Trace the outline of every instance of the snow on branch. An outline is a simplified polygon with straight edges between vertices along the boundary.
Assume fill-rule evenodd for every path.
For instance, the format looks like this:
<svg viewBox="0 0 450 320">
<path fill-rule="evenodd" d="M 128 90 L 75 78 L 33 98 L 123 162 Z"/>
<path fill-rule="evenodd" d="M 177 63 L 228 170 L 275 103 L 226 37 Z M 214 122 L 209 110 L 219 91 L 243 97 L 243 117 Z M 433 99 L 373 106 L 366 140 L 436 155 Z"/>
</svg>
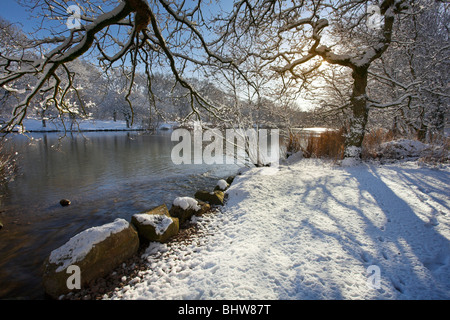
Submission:
<svg viewBox="0 0 450 320">
<path fill-rule="evenodd" d="M 19 82 L 29 77 L 31 86 L 22 102 L 15 107 L 12 119 L 0 130 L 7 131 L 22 122 L 33 99 L 52 102 L 58 111 L 62 112 L 63 98 L 69 92 L 73 92 L 72 84 L 77 73 L 69 64 L 87 53 L 97 55 L 99 65 L 106 74 L 114 69 L 121 68 L 126 78 L 125 100 L 132 110 L 131 95 L 136 76 L 137 64 L 144 63 L 147 77 L 152 66 L 168 67 L 178 84 L 189 91 L 191 114 L 200 118 L 200 109 L 204 109 L 214 117 L 220 120 L 220 103 L 213 103 L 197 90 L 184 75 L 188 64 L 200 69 L 214 68 L 231 69 L 235 71 L 252 87 L 252 82 L 240 68 L 239 63 L 232 54 L 226 54 L 222 42 L 225 38 L 217 33 L 210 38 L 213 27 L 208 25 L 209 21 L 202 14 L 203 1 L 198 1 L 193 7 L 180 3 L 163 0 L 154 1 L 150 7 L 147 0 L 122 0 L 106 13 L 101 5 L 97 6 L 95 1 L 90 0 L 85 3 L 92 16 L 82 15 L 83 25 L 79 28 L 71 30 L 65 37 L 61 35 L 68 30 L 43 39 L 25 42 L 18 55 L 4 52 L 0 52 L 0 86 L 9 89 L 10 92 L 22 92 Z M 43 19 L 60 19 L 61 14 L 65 14 L 65 3 L 54 0 L 42 1 L 34 7 Z M 119 67 L 115 63 L 119 61 L 123 62 Z M 40 52 L 40 57 L 36 56 L 34 52 Z"/>
<path fill-rule="evenodd" d="M 406 84 L 402 83 L 391 77 L 384 76 L 370 71 L 368 71 L 369 74 L 377 78 L 391 82 L 396 85 L 400 87 L 405 90 L 407 90 L 414 86 L 421 84 L 424 81 L 416 81 L 409 84 Z"/>
<path fill-rule="evenodd" d="M 398 98 L 397 100 L 386 103 L 382 103 L 370 102 L 368 106 L 371 107 L 381 109 L 387 108 L 399 105 L 403 103 L 406 99 L 415 97 L 417 96 L 413 93 L 405 93 L 405 94 Z"/>
</svg>

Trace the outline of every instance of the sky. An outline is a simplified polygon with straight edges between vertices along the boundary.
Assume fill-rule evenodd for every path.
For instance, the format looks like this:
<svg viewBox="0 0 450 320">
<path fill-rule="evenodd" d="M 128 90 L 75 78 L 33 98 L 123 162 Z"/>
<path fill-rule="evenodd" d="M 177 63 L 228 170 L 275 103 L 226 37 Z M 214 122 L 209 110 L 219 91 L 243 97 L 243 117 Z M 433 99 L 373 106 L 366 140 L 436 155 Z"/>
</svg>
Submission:
<svg viewBox="0 0 450 320">
<path fill-rule="evenodd" d="M 12 22 L 17 23 L 21 23 L 25 31 L 32 31 L 35 23 L 29 20 L 30 13 L 26 11 L 26 9 L 18 4 L 16 0 L 0 0 L 0 16 Z M 222 8 L 226 10 L 231 10 L 233 1 L 229 0 L 223 0 L 219 1 L 215 0 L 211 0 L 210 4 L 208 6 L 209 10 L 214 13 L 215 12 Z"/>
<path fill-rule="evenodd" d="M 25 31 L 32 31 L 33 24 L 30 24 L 28 18 L 30 13 L 26 11 L 26 9 L 19 5 L 17 3 L 15 0 L 0 0 L 1 5 L 0 6 L 0 16 L 5 19 L 11 22 L 16 23 L 21 23 Z"/>
<path fill-rule="evenodd" d="M 34 19 L 30 18 L 31 13 L 25 8 L 19 5 L 16 0 L 0 0 L 0 16 L 10 22 L 19 24 L 18 27 L 22 29 L 26 33 L 30 33 L 38 38 L 46 37 L 50 34 L 44 30 L 40 30 L 38 34 L 35 32 L 42 22 L 41 19 Z M 214 14 L 222 10 L 229 11 L 233 9 L 233 0 L 207 0 L 203 3 L 208 3 L 208 6 L 204 8 L 204 15 L 209 13 Z M 189 3 L 196 4 L 197 0 L 186 0 L 187 6 Z M 49 20 L 47 25 L 44 19 L 44 27 L 51 28 L 51 23 Z M 302 100 L 302 105 L 306 104 L 306 102 Z M 75 2 L 70 2 L 67 4 L 75 4 Z M 62 23 L 65 21 L 60 21 L 56 23 Z"/>
</svg>

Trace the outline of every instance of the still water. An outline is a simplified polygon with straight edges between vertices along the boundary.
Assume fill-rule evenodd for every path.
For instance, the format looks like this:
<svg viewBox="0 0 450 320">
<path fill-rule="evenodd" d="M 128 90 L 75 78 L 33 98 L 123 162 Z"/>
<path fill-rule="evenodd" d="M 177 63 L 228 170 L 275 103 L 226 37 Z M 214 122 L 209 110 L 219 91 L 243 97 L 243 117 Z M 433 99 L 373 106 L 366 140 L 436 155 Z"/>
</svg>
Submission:
<svg viewBox="0 0 450 320">
<path fill-rule="evenodd" d="M 24 136 L 14 136 L 10 141 L 19 153 L 19 174 L 0 195 L 0 219 L 5 226 L 0 232 L 0 299 L 43 299 L 43 290 L 41 286 L 41 266 L 51 251 L 59 247 L 76 234 L 88 228 L 112 222 L 118 217 L 130 221 L 132 214 L 143 212 L 165 203 L 170 208 L 174 198 L 181 196 L 193 196 L 198 189 L 212 190 L 219 179 L 235 174 L 238 168 L 236 165 L 184 165 L 176 166 L 171 159 L 171 151 L 176 142 L 172 142 L 170 132 L 153 135 L 126 132 L 114 133 L 108 132 L 78 134 L 61 139 L 57 133 L 33 134 L 34 141 Z M 64 198 L 71 199 L 72 205 L 63 209 L 58 202 Z"/>
</svg>

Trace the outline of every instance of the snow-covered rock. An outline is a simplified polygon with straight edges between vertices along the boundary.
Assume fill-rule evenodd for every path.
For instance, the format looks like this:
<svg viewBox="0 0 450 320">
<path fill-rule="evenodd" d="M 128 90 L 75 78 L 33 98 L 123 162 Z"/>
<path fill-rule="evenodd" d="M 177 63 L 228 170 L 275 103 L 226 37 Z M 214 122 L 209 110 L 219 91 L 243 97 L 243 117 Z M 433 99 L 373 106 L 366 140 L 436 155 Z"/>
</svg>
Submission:
<svg viewBox="0 0 450 320">
<path fill-rule="evenodd" d="M 172 237 L 179 233 L 179 219 L 177 218 L 171 217 L 167 208 L 165 204 L 150 211 L 145 213 L 137 214 L 133 215 L 131 221 L 138 231 L 139 236 L 148 241 L 165 243 Z"/>
<path fill-rule="evenodd" d="M 173 220 L 169 217 L 165 215 L 142 213 L 144 214 L 136 214 L 133 216 L 137 221 L 136 225 L 149 226 L 151 226 L 157 236 L 161 236 L 165 234 L 168 229 L 173 223 Z"/>
<path fill-rule="evenodd" d="M 188 197 L 179 197 L 174 200 L 173 205 L 182 208 L 183 210 L 187 210 L 191 209 L 197 211 L 201 210 L 201 208 L 198 204 L 198 201 L 195 199 Z"/>
<path fill-rule="evenodd" d="M 219 180 L 216 186 L 216 190 L 223 191 L 225 191 L 229 186 L 229 185 L 226 180 L 222 179 L 220 180 Z"/>
<path fill-rule="evenodd" d="M 59 248 L 52 251 L 49 257 L 44 264 L 44 271 L 43 282 L 46 293 L 55 298 L 70 291 L 67 285 L 68 278 L 72 275 L 65 272 L 68 268 L 75 265 L 81 269 L 81 286 L 88 284 L 89 282 L 105 275 L 137 252 L 139 245 L 139 240 L 138 235 L 134 228 L 126 221 L 122 219 L 117 219 L 112 223 L 101 226 L 88 229 L 73 237 L 69 241 Z"/>
<path fill-rule="evenodd" d="M 199 200 L 188 197 L 179 197 L 174 200 L 173 205 L 169 212 L 172 217 L 178 218 L 181 226 L 188 220 L 193 216 L 200 216 L 210 210 L 210 205 Z"/>
<path fill-rule="evenodd" d="M 196 198 L 202 201 L 204 201 L 212 205 L 216 205 L 223 206 L 224 204 L 224 199 L 225 195 L 224 192 L 217 190 L 213 191 L 215 192 L 201 191 L 196 192 L 195 197 Z"/>
</svg>

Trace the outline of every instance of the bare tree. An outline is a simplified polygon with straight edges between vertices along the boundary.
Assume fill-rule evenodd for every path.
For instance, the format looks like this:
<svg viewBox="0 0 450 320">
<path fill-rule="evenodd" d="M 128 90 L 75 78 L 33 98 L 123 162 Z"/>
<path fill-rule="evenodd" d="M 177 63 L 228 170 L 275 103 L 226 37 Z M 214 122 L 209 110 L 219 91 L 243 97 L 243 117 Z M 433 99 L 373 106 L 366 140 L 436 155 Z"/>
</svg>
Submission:
<svg viewBox="0 0 450 320">
<path fill-rule="evenodd" d="M 124 96 L 131 109 L 132 105 L 130 98 L 135 81 L 136 73 L 139 64 L 143 64 L 151 91 L 151 69 L 157 66 L 170 70 L 174 76 L 177 84 L 189 91 L 191 112 L 188 116 L 195 115 L 200 118 L 200 111 L 204 109 L 218 117 L 218 105 L 208 100 L 193 87 L 185 75 L 188 67 L 192 69 L 214 65 L 222 68 L 237 67 L 233 60 L 222 55 L 218 41 L 204 36 L 210 31 L 210 27 L 202 11 L 202 1 L 198 1 L 194 6 L 181 2 L 162 0 L 155 1 L 137 0 L 110 1 L 105 0 L 91 0 L 79 5 L 84 10 L 78 17 L 82 25 L 69 31 L 64 23 L 47 31 L 52 35 L 41 39 L 29 39 L 13 52 L 1 51 L 0 56 L 0 86 L 12 88 L 17 85 L 19 80 L 27 76 L 33 79 L 30 92 L 26 96 L 14 109 L 11 118 L 1 131 L 9 130 L 16 125 L 20 125 L 28 113 L 30 104 L 39 96 L 44 96 L 45 104 L 53 104 L 59 112 L 63 113 L 67 93 L 72 89 L 77 90 L 73 85 L 74 74 L 70 70 L 69 63 L 85 55 L 97 57 L 103 70 L 107 72 L 119 64 L 128 79 Z M 45 20 L 67 21 L 72 13 L 66 11 L 70 1 L 40 0 L 38 1 L 22 1 L 23 5 L 29 6 L 43 21 L 42 26 L 46 26 Z"/>
<path fill-rule="evenodd" d="M 449 27 L 450 16 L 448 10 L 448 4 L 427 0 L 420 0 L 413 4 L 413 14 L 401 17 L 393 33 L 393 43 L 382 59 L 376 62 L 370 72 L 373 79 L 370 89 L 373 100 L 372 107 L 381 109 L 381 113 L 385 113 L 386 108 L 390 108 L 392 114 L 391 119 L 394 129 L 406 135 L 412 135 L 425 143 L 426 138 L 438 133 L 442 134 L 445 126 L 445 118 L 449 111 L 448 105 L 450 96 L 448 84 L 450 79 L 448 72 L 449 68 L 450 46 L 447 44 L 449 40 Z M 389 103 L 390 99 L 397 102 L 395 104 Z M 407 97 L 405 100 L 400 97 Z"/>
<path fill-rule="evenodd" d="M 231 83 L 232 93 L 237 88 L 249 98 L 248 105 L 253 111 L 245 112 L 258 122 L 261 117 L 255 117 L 267 102 L 294 100 L 298 94 L 312 88 L 312 82 L 320 74 L 324 74 L 326 66 L 350 71 L 352 84 L 349 95 L 343 90 L 337 100 L 341 107 L 349 110 L 349 129 L 346 139 L 345 158 L 359 159 L 371 108 L 382 108 L 401 104 L 413 96 L 412 92 L 406 91 L 392 101 L 380 101 L 369 97 L 368 86 L 372 77 L 381 78 L 379 73 L 371 69 L 391 46 L 396 23 L 401 15 L 414 16 L 413 0 L 382 0 L 378 1 L 348 0 L 337 1 L 327 0 L 294 1 L 270 0 L 234 0 L 232 10 L 219 12 L 214 16 L 206 10 L 208 4 L 200 0 L 190 2 L 170 0 L 87 0 L 78 6 L 84 10 L 80 13 L 81 26 L 68 30 L 64 23 L 50 30 L 51 36 L 41 39 L 29 39 L 13 50 L 0 52 L 0 86 L 14 90 L 21 86 L 20 80 L 29 77 L 33 80 L 26 97 L 14 108 L 11 119 L 2 128 L 3 132 L 23 121 L 34 98 L 43 99 L 45 105 L 52 104 L 63 114 L 68 91 L 77 89 L 73 86 L 75 74 L 70 69 L 70 62 L 83 56 L 95 57 L 106 74 L 118 66 L 127 80 L 122 95 L 132 111 L 132 98 L 138 67 L 145 72 L 150 97 L 154 86 L 151 75 L 155 69 L 171 72 L 176 85 L 184 89 L 189 100 L 190 111 L 184 119 L 195 116 L 199 119 L 204 111 L 214 118 L 233 123 L 223 110 L 231 110 L 220 101 L 212 101 L 189 79 L 193 72 L 205 77 L 214 73 L 216 83 Z M 23 4 L 31 7 L 43 20 L 67 20 L 71 13 L 67 13 L 68 0 L 46 0 L 30 1 L 22 0 Z M 379 23 L 369 27 L 367 23 L 372 17 L 369 8 L 376 8 Z"/>
<path fill-rule="evenodd" d="M 246 18 L 247 24 L 242 29 L 241 35 L 253 32 L 253 39 L 247 43 L 250 55 L 258 57 L 263 64 L 280 76 L 287 91 L 298 81 L 297 87 L 308 85 L 310 80 L 321 68 L 323 63 L 351 69 L 353 84 L 348 104 L 352 114 L 349 122 L 350 128 L 346 139 L 345 158 L 360 159 L 362 143 L 368 120 L 370 102 L 367 92 L 369 69 L 373 62 L 382 56 L 391 43 L 395 17 L 409 8 L 406 1 L 385 0 L 381 1 L 366 1 L 350 0 L 348 1 L 301 1 L 289 3 L 281 1 L 242 1 L 235 5 L 235 16 L 241 16 L 241 22 Z M 367 9 L 369 4 L 375 4 L 379 10 L 380 25 L 378 30 L 369 29 L 366 24 L 369 14 Z"/>
</svg>

